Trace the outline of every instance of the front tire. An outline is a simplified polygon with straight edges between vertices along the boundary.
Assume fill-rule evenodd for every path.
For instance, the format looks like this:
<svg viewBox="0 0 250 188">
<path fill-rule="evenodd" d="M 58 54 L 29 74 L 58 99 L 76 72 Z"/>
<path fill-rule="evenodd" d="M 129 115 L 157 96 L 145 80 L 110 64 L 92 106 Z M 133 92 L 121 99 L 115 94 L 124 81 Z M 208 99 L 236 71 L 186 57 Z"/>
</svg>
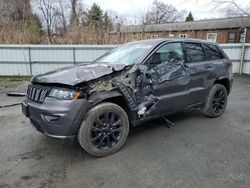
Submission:
<svg viewBox="0 0 250 188">
<path fill-rule="evenodd" d="M 210 90 L 205 104 L 202 108 L 202 111 L 204 115 L 214 118 L 220 116 L 224 113 L 227 103 L 228 92 L 224 86 L 220 84 L 215 84 Z"/>
<path fill-rule="evenodd" d="M 80 128 L 78 132 L 78 140 L 83 149 L 91 155 L 97 157 L 102 157 L 110 155 L 116 152 L 125 144 L 129 131 L 129 122 L 128 117 L 125 111 L 119 106 L 113 103 L 107 103 L 101 103 L 94 107 L 87 113 L 85 118 L 82 122 Z"/>
</svg>

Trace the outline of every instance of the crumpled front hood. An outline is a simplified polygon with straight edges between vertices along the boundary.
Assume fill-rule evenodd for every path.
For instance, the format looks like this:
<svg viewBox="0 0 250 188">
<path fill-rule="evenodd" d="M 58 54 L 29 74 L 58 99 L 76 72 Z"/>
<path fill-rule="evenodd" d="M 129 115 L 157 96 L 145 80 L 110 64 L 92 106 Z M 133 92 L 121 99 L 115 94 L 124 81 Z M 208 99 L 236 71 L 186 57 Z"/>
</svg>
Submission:
<svg viewBox="0 0 250 188">
<path fill-rule="evenodd" d="M 62 84 L 72 86 L 77 85 L 77 84 L 89 81 L 99 78 L 103 76 L 108 75 L 114 72 L 120 71 L 124 69 L 126 65 L 122 64 L 116 64 L 112 65 L 106 64 L 87 64 L 83 65 L 82 65 L 64 68 L 49 72 L 44 74 L 38 75 L 32 78 L 32 82 L 35 83 L 45 83 L 58 84 Z"/>
</svg>

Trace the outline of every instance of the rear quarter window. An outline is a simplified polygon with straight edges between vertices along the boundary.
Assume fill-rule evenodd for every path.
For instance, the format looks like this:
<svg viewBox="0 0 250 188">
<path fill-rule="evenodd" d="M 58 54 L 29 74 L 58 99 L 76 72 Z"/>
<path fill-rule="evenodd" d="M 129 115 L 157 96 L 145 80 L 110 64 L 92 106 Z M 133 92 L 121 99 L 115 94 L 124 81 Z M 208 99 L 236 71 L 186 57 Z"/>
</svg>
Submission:
<svg viewBox="0 0 250 188">
<path fill-rule="evenodd" d="M 223 59 L 224 57 L 220 51 L 217 46 L 210 44 L 203 44 L 204 47 L 206 60 L 214 60 Z"/>
</svg>

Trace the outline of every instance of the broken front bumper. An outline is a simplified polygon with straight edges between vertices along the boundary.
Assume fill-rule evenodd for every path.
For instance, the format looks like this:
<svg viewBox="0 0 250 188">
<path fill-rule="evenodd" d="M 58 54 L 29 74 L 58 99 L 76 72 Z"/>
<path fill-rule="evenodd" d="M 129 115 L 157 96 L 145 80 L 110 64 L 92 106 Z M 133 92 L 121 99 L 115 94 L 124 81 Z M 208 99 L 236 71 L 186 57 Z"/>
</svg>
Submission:
<svg viewBox="0 0 250 188">
<path fill-rule="evenodd" d="M 48 136 L 56 138 L 70 138 L 74 137 L 77 133 L 78 128 L 80 125 L 82 120 L 89 109 L 90 105 L 86 99 L 68 100 L 60 100 L 53 98 L 47 97 L 43 103 L 38 103 L 30 100 L 26 98 L 25 99 L 22 104 L 22 111 L 30 120 L 32 125 L 40 132 Z"/>
</svg>

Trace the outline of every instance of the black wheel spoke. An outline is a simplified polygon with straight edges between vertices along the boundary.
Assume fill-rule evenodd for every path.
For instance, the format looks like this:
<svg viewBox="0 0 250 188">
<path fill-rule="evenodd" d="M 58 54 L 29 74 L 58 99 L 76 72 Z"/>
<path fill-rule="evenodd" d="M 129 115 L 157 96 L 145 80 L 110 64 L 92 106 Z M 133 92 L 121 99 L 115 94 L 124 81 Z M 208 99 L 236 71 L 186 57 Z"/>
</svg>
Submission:
<svg viewBox="0 0 250 188">
<path fill-rule="evenodd" d="M 213 107 L 213 110 L 215 113 L 217 108 L 215 104 Z"/>
<path fill-rule="evenodd" d="M 217 101 L 215 100 L 213 100 L 212 103 L 213 106 L 217 104 Z"/>
<path fill-rule="evenodd" d="M 111 113 L 110 122 L 108 123 L 112 124 L 113 124 L 113 123 L 115 119 L 116 114 L 115 113 Z"/>
<path fill-rule="evenodd" d="M 97 137 L 92 138 L 91 142 L 92 141 L 93 143 L 97 143 L 95 142 L 103 135 L 101 133 L 96 136 Z"/>
<path fill-rule="evenodd" d="M 222 98 L 221 97 L 223 93 L 224 92 L 220 91 L 218 93 L 218 98 Z"/>
<path fill-rule="evenodd" d="M 223 92 L 220 96 L 220 99 L 224 99 L 225 95 Z"/>
<path fill-rule="evenodd" d="M 119 119 L 111 125 L 114 127 L 120 125 L 122 125 L 122 120 L 119 118 Z"/>
<path fill-rule="evenodd" d="M 110 140 L 110 137 L 107 137 L 107 142 L 108 148 L 111 148 L 112 146 L 112 144 Z"/>
<path fill-rule="evenodd" d="M 105 123 L 108 123 L 109 121 L 109 112 L 105 112 L 107 113 L 104 113 L 104 117 Z"/>
<path fill-rule="evenodd" d="M 104 124 L 99 117 L 96 119 L 96 123 L 102 126 L 104 125 Z"/>
<path fill-rule="evenodd" d="M 102 131 L 101 128 L 96 127 L 92 127 L 92 131 L 101 132 Z"/>
<path fill-rule="evenodd" d="M 116 132 L 121 132 L 122 128 L 121 130 L 121 127 L 115 129 L 111 129 L 113 130 L 111 131 L 115 133 Z"/>
<path fill-rule="evenodd" d="M 110 133 L 112 134 L 110 134 L 116 144 L 118 142 L 118 138 L 115 136 L 113 132 Z"/>
<path fill-rule="evenodd" d="M 97 147 L 100 148 L 100 147 L 104 141 L 106 139 L 104 138 L 108 138 L 105 136 L 104 135 L 98 144 Z"/>
<path fill-rule="evenodd" d="M 218 97 L 218 92 L 216 92 L 214 96 L 216 100 Z"/>
<path fill-rule="evenodd" d="M 220 112 L 220 108 L 218 104 L 217 104 L 216 108 L 216 112 L 219 113 Z"/>
</svg>

